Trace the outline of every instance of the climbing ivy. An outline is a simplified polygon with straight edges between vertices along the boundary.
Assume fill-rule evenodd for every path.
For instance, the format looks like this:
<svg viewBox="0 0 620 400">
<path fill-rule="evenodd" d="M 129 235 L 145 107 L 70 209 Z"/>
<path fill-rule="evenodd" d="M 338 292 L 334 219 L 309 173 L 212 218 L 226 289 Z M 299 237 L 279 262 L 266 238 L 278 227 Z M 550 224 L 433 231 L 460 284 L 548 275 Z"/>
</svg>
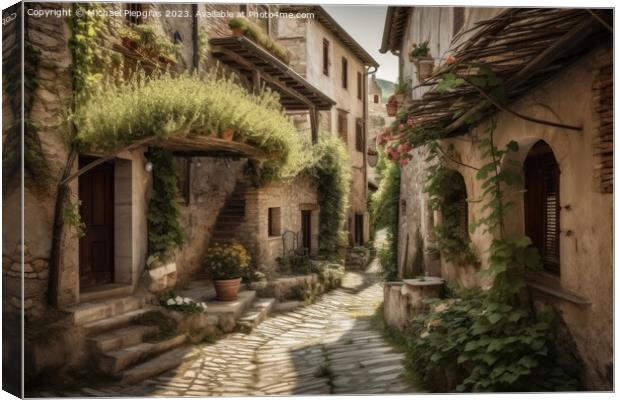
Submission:
<svg viewBox="0 0 620 400">
<path fill-rule="evenodd" d="M 180 207 L 177 199 L 178 189 L 175 163 L 171 152 L 166 150 L 151 150 L 147 155 L 148 160 L 153 164 L 153 192 L 150 199 L 147 216 L 148 226 L 148 249 L 151 256 L 155 255 L 162 259 L 169 257 L 175 249 L 182 245 L 186 238 L 185 233 L 179 221 L 180 213 Z"/>
<path fill-rule="evenodd" d="M 335 252 L 339 244 L 346 240 L 344 226 L 347 216 L 348 201 L 351 184 L 351 171 L 348 153 L 345 145 L 339 137 L 329 137 L 324 135 L 314 147 L 314 158 L 305 171 L 315 178 L 318 183 L 318 198 L 320 210 L 319 239 L 320 237 L 319 247 L 322 252 L 330 254 Z"/>
<path fill-rule="evenodd" d="M 394 163 L 389 163 L 381 177 L 379 188 L 371 197 L 371 213 L 375 229 L 386 229 L 386 239 L 384 245 L 380 248 L 378 253 L 380 262 L 382 267 L 382 276 L 387 281 L 398 279 L 398 265 L 397 260 L 398 238 L 398 217 L 400 190 L 401 169 Z"/>
</svg>

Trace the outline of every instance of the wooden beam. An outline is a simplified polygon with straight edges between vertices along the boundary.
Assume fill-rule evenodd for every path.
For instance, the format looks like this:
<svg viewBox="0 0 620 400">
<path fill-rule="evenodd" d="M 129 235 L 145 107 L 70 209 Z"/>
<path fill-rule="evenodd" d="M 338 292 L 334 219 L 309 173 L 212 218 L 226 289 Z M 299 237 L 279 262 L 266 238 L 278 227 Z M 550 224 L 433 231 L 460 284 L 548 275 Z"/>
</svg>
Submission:
<svg viewBox="0 0 620 400">
<path fill-rule="evenodd" d="M 315 106 L 311 106 L 309 110 L 310 117 L 311 133 L 311 139 L 313 144 L 316 144 L 318 141 L 318 117 L 317 110 Z"/>
<path fill-rule="evenodd" d="M 81 168 L 79 170 L 65 178 L 59 183 L 59 186 L 65 185 L 69 182 L 78 177 L 84 173 L 109 160 L 113 158 L 122 152 L 131 150 L 149 143 L 153 141 L 158 138 L 152 137 L 142 139 L 132 143 L 129 145 L 103 156 Z"/>
</svg>

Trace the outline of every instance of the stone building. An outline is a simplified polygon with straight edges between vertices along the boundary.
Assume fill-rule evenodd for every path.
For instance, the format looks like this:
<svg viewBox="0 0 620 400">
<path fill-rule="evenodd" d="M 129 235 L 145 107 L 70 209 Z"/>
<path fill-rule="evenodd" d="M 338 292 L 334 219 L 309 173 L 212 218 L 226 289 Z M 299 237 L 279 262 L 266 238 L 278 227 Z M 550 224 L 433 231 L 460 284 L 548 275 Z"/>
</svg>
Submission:
<svg viewBox="0 0 620 400">
<path fill-rule="evenodd" d="M 377 137 L 383 130 L 387 126 L 393 122 L 393 117 L 388 117 L 383 99 L 383 95 L 381 87 L 377 81 L 376 75 L 372 74 L 369 78 L 368 85 L 368 133 L 367 133 L 369 165 L 368 172 L 368 187 L 372 192 L 378 188 L 378 177 L 374 167 L 378 158 L 377 147 Z"/>
<path fill-rule="evenodd" d="M 73 315 L 75 324 L 81 315 L 118 318 L 140 311 L 143 302 L 124 300 L 139 297 L 145 289 L 143 278 L 148 255 L 147 240 L 147 210 L 152 191 L 152 172 L 145 154 L 148 149 L 162 147 L 172 151 L 178 163 L 181 222 L 187 236 L 186 244 L 175 253 L 173 270 L 168 270 L 168 286 L 189 281 L 202 271 L 202 258 L 210 243 L 237 239 L 251 251 L 258 269 L 269 274 L 276 270 L 276 258 L 284 255 L 284 233 L 293 232 L 298 245 L 314 255 L 318 252 L 319 213 L 316 181 L 301 176 L 290 182 L 277 182 L 261 187 L 254 187 L 246 173 L 249 161 L 257 158 L 254 150 L 241 144 L 233 148 L 204 143 L 159 142 L 138 143 L 111 154 L 75 154 L 66 143 L 63 113 L 73 100 L 71 22 L 69 18 L 26 16 L 26 51 L 38 54 L 38 63 L 32 69 L 38 85 L 26 94 L 26 118 L 37 122 L 36 145 L 48 161 L 53 184 L 40 191 L 31 172 L 25 170 L 24 207 L 25 240 L 22 245 L 19 231 L 8 228 L 20 226 L 20 192 L 19 175 L 6 180 L 3 202 L 3 304 L 8 315 L 18 316 L 24 310 L 27 323 L 46 325 L 57 310 Z M 330 59 L 349 59 L 347 89 L 334 91 L 334 81 L 316 79 L 320 72 L 297 73 L 300 63 L 292 62 L 290 66 L 248 38 L 233 36 L 227 21 L 242 12 L 273 37 L 279 37 L 274 22 L 259 12 L 269 11 L 270 6 L 250 5 L 112 3 L 102 5 L 107 11 L 118 11 L 106 20 L 106 47 L 129 65 L 134 65 L 138 56 L 120 40 L 119 29 L 147 23 L 160 35 L 178 44 L 177 59 L 169 67 L 178 72 L 219 66 L 229 74 L 236 74 L 249 90 L 267 87 L 278 93 L 283 107 L 289 115 L 304 118 L 310 123 L 300 126 L 300 132 L 316 142 L 318 135 L 318 113 L 337 116 L 334 105 L 341 107 L 347 120 L 341 130 L 349 143 L 356 177 L 352 198 L 363 197 L 352 204 L 351 218 L 367 219 L 365 204 L 365 82 L 366 66 L 377 64 L 324 12 L 324 16 L 333 26 L 321 30 L 334 47 L 330 51 Z M 76 365 L 76 357 L 84 357 L 85 338 L 81 336 L 72 346 L 56 347 L 56 361 L 37 361 L 34 346 L 26 361 L 39 365 L 61 363 Z M 77 226 L 59 223 L 59 215 L 68 212 L 57 204 L 63 190 L 82 215 L 85 236 L 79 238 Z M 5 29 L 4 61 L 19 44 L 19 29 Z M 60 15 L 70 15 L 73 5 L 69 3 L 30 3 L 27 7 L 53 9 Z M 3 110 L 6 120 L 17 118 L 10 106 L 10 93 L 3 92 Z M 9 335 L 3 335 L 6 348 L 19 349 Z M 207 35 L 206 49 L 200 46 L 200 32 Z M 363 243 L 368 234 L 366 226 L 358 243 Z M 22 273 L 25 279 L 24 293 L 21 289 Z M 324 26 L 312 20 L 308 25 Z M 337 127 L 335 116 L 330 126 Z"/>
<path fill-rule="evenodd" d="M 280 6 L 280 12 L 307 13 L 314 15 L 311 19 L 279 19 L 273 35 L 292 52 L 291 67 L 298 73 L 336 102 L 334 108 L 319 113 L 319 125 L 324 131 L 339 135 L 347 145 L 352 166 L 352 186 L 350 194 L 350 209 L 348 219 L 349 245 L 364 245 L 369 237 L 369 217 L 366 204 L 367 194 L 367 164 L 366 160 L 368 111 L 366 100 L 368 96 L 367 77 L 379 65 L 321 6 Z"/>
<path fill-rule="evenodd" d="M 496 124 L 494 136 L 495 144 L 501 148 L 511 141 L 517 142 L 520 150 L 502 164 L 518 162 L 522 167 L 525 190 L 511 195 L 516 207 L 505 222 L 507 234 L 529 235 L 542 257 L 544 270 L 528 275 L 526 280 L 536 305 L 551 304 L 558 312 L 575 342 L 578 353 L 585 365 L 583 381 L 588 389 L 609 391 L 612 387 L 613 355 L 612 328 L 613 268 L 612 259 L 613 239 L 612 222 L 613 192 L 611 177 L 613 173 L 612 134 L 612 40 L 605 25 L 611 17 L 604 9 L 595 17 L 582 10 L 537 10 L 542 18 L 558 16 L 571 18 L 571 24 L 564 26 L 547 40 L 545 47 L 534 51 L 536 41 L 519 48 L 522 53 L 513 63 L 507 62 L 513 72 L 500 76 L 508 86 L 508 103 L 500 110 L 490 108 L 478 124 L 462 123 L 475 103 L 460 104 L 437 96 L 433 84 L 419 86 L 417 65 L 407 56 L 413 44 L 428 41 L 434 64 L 440 68 L 468 57 L 465 49 L 488 44 L 496 60 L 511 57 L 494 46 L 503 29 L 513 29 L 509 22 L 491 35 L 481 27 L 503 18 L 525 18 L 525 12 L 519 9 L 431 7 L 389 7 L 381 50 L 399 55 L 401 77 L 411 82 L 414 87 L 404 105 L 413 119 L 423 127 L 439 121 L 450 128 L 449 138 L 439 139 L 442 148 L 450 152 L 453 162 L 448 165 L 459 175 L 464 196 L 460 197 L 464 227 L 486 215 L 477 202 L 484 189 L 471 166 L 480 167 L 485 161 L 478 146 L 494 120 Z M 450 262 L 436 251 L 434 229 L 442 220 L 442 212 L 431 210 L 424 188 L 426 149 L 412 149 L 413 161 L 402 168 L 399 225 L 399 273 L 403 278 L 418 250 L 422 251 L 426 273 L 466 287 L 489 285 L 477 272 L 487 267 L 486 252 L 494 236 L 477 231 L 468 234 L 472 249 L 482 266 Z M 428 110 L 435 104 L 443 104 L 425 114 L 423 103 Z M 469 63 L 483 62 L 476 59 L 466 59 Z M 543 23 L 538 33 L 545 32 Z"/>
</svg>

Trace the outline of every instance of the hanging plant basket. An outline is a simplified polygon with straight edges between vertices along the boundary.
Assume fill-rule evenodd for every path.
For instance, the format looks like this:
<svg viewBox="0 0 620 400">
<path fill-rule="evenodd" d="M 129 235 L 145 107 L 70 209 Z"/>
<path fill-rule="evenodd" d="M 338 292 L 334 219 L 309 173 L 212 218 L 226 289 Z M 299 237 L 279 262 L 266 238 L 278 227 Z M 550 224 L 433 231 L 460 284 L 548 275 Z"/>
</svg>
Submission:
<svg viewBox="0 0 620 400">
<path fill-rule="evenodd" d="M 435 64 L 433 57 L 426 57 L 422 58 L 416 58 L 414 62 L 416 66 L 417 70 L 417 76 L 419 83 L 423 82 L 427 79 L 432 76 Z"/>
</svg>

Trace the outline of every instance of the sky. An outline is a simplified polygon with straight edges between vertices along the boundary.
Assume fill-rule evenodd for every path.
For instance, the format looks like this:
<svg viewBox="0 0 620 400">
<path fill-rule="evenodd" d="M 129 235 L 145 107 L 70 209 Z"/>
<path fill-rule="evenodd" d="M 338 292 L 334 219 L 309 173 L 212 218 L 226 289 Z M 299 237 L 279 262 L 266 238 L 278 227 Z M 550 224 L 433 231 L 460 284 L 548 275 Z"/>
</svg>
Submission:
<svg viewBox="0 0 620 400">
<path fill-rule="evenodd" d="M 394 82 L 398 81 L 398 58 L 389 52 L 385 54 L 379 53 L 387 9 L 387 6 L 367 6 L 363 5 L 347 6 L 323 5 L 323 8 L 358 42 L 380 65 L 377 74 L 378 78 L 385 79 Z"/>
</svg>

